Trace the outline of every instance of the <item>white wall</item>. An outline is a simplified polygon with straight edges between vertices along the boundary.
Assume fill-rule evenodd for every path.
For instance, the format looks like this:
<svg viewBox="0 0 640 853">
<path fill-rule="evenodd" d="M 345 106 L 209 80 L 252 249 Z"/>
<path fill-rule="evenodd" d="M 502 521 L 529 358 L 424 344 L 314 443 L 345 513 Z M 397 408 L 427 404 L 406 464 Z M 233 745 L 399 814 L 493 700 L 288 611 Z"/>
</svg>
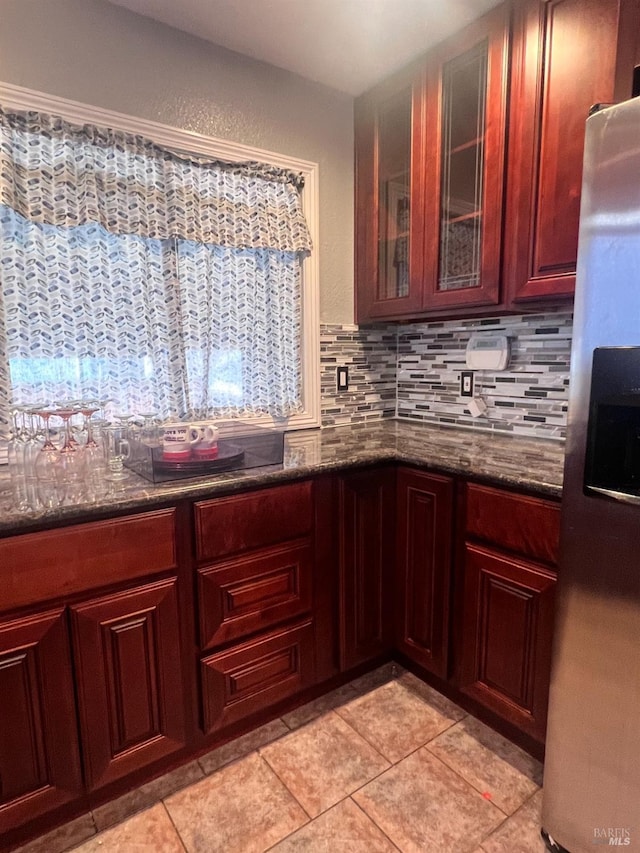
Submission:
<svg viewBox="0 0 640 853">
<path fill-rule="evenodd" d="M 353 323 L 353 98 L 290 73 L 241 56 L 132 13 L 105 0 L 0 0 L 0 80 L 70 99 L 320 163 L 320 255 L 321 321 L 325 323 Z"/>
</svg>

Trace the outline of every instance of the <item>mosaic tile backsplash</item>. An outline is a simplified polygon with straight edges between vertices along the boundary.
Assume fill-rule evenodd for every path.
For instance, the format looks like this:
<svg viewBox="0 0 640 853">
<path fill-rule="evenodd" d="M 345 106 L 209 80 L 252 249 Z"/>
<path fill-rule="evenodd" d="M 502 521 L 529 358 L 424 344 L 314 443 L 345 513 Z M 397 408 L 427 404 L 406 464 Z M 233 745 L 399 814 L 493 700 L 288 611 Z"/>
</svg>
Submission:
<svg viewBox="0 0 640 853">
<path fill-rule="evenodd" d="M 551 439 L 564 439 L 566 428 L 572 324 L 572 314 L 568 312 L 551 313 L 381 327 L 323 326 L 321 330 L 322 400 L 323 425 L 331 425 L 391 416 L 504 433 L 513 433 Z M 476 419 L 470 415 L 467 398 L 459 397 L 460 371 L 464 369 L 466 345 L 472 333 L 503 333 L 510 338 L 511 356 L 507 369 L 499 372 L 475 371 L 475 397 L 482 397 L 487 411 Z M 349 391 L 336 393 L 336 367 L 344 364 L 349 367 Z"/>
<path fill-rule="evenodd" d="M 363 422 L 384 417 L 394 417 L 396 412 L 397 356 L 397 329 L 393 327 L 363 327 L 336 325 L 322 325 L 320 338 L 321 358 L 321 402 L 322 422 L 324 426 Z M 348 366 L 349 391 L 337 392 L 337 366 Z"/>
</svg>

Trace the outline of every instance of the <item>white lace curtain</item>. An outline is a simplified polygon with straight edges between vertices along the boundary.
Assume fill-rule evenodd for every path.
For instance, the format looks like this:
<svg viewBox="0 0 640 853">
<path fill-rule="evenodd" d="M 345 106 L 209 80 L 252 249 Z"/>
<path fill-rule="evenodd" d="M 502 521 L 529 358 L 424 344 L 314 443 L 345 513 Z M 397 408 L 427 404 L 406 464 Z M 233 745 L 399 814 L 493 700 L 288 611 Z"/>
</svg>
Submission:
<svg viewBox="0 0 640 853">
<path fill-rule="evenodd" d="M 36 113 L 13 113 L 0 109 L 0 425 L 6 422 L 9 406 L 80 397 L 115 398 L 123 411 L 155 411 L 164 417 L 270 414 L 281 418 L 301 410 L 301 262 L 312 246 L 300 204 L 300 176 L 268 166 L 202 161 L 168 151 L 143 138 L 89 126 L 75 127 L 58 118 Z"/>
</svg>

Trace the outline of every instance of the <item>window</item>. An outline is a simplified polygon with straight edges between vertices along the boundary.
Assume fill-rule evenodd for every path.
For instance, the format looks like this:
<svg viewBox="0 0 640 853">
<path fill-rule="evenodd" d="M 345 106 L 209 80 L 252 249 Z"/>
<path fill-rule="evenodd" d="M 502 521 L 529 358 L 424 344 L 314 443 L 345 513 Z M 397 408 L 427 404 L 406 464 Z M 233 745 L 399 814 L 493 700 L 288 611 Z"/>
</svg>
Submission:
<svg viewBox="0 0 640 853">
<path fill-rule="evenodd" d="M 6 421 L 8 405 L 81 397 L 115 397 L 123 411 L 155 411 L 164 417 L 239 417 L 280 422 L 294 428 L 319 425 L 317 266 L 308 246 L 315 240 L 316 165 L 292 160 L 1 85 L 0 101 L 5 105 L 0 140 L 0 421 Z M 42 185 L 32 190 L 33 147 L 38 150 L 36 174 Z M 21 200 L 15 187 L 24 178 L 25 190 Z"/>
</svg>

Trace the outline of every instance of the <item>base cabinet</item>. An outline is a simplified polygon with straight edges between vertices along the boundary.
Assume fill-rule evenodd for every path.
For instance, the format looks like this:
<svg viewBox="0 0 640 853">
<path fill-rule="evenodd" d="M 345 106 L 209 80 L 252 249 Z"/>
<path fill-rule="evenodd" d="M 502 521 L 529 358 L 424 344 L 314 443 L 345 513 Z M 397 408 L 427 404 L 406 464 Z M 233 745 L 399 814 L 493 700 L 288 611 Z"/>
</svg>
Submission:
<svg viewBox="0 0 640 853">
<path fill-rule="evenodd" d="M 460 689 L 464 692 L 541 742 L 545 737 L 549 682 L 556 578 L 554 573 L 541 567 L 476 546 L 468 545 L 465 554 L 465 588 L 464 597 L 465 633 L 463 645 Z"/>
<path fill-rule="evenodd" d="M 454 482 L 452 478 L 406 469 L 399 469 L 397 488 L 397 549 L 395 586 L 396 604 L 396 647 L 419 665 L 442 678 L 447 677 L 449 626 Z"/>
<path fill-rule="evenodd" d="M 97 788 L 182 748 L 185 743 L 185 725 L 176 578 L 171 578 L 94 600 L 70 608 L 77 669 L 76 677 L 86 776 L 90 789 Z"/>
<path fill-rule="evenodd" d="M 395 529 L 395 470 L 377 470 L 351 474 L 340 477 L 339 490 L 340 557 L 340 600 L 339 605 L 341 670 L 348 670 L 391 650 L 393 635 L 393 610 L 392 593 Z"/>
<path fill-rule="evenodd" d="M 456 685 L 459 690 L 541 744 L 545 738 L 554 614 L 554 602 L 559 543 L 560 508 L 558 503 L 489 486 L 466 483 L 462 495 L 462 545 L 456 577 L 460 593 L 456 600 L 462 619 L 462 627 L 457 650 Z"/>
<path fill-rule="evenodd" d="M 75 712 L 75 703 L 67 629 L 63 609 L 57 609 L 0 625 L 0 834 L 76 798 L 81 793 L 82 783 Z"/>
<path fill-rule="evenodd" d="M 339 676 L 398 652 L 448 694 L 516 727 L 531 749 L 544 742 L 558 542 L 559 503 L 401 465 L 379 465 L 198 503 L 0 539 L 0 565 L 8 567 L 7 607 L 0 621 L 0 846 L 26 841 L 31 820 L 42 830 L 61 815 L 78 814 L 171 764 L 263 721 Z M 46 556 L 65 586 L 55 599 Z M 40 602 L 36 615 L 24 610 Z"/>
</svg>

